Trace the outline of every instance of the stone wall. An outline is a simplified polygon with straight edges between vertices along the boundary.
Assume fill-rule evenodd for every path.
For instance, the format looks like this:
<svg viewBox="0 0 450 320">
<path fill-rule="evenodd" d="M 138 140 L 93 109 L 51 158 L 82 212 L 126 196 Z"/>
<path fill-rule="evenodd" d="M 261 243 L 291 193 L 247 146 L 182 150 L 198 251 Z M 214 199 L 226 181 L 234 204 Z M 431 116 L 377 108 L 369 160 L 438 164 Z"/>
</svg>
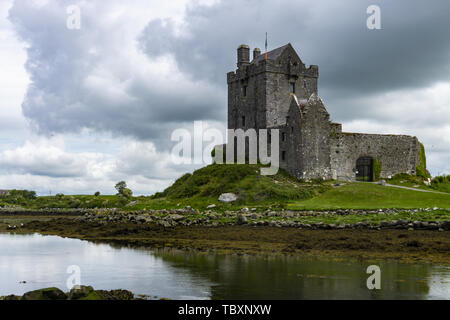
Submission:
<svg viewBox="0 0 450 320">
<path fill-rule="evenodd" d="M 332 175 L 334 179 L 345 180 L 351 180 L 355 179 L 355 169 L 357 159 L 361 157 L 370 157 L 379 161 L 382 167 L 380 177 L 385 178 L 400 173 L 416 174 L 416 168 L 419 164 L 420 160 L 420 148 L 418 138 L 404 135 L 387 135 L 371 134 L 349 133 L 331 134 L 330 146 Z"/>
</svg>

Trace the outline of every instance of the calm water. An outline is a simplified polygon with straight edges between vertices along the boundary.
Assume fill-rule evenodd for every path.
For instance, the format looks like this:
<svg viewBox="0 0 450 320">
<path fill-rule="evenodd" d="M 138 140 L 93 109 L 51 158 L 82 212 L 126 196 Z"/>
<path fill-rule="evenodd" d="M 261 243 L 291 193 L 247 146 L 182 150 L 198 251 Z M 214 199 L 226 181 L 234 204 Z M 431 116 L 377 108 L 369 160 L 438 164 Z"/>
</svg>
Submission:
<svg viewBox="0 0 450 320">
<path fill-rule="evenodd" d="M 379 262 L 382 274 L 381 280 L 382 290 L 371 291 L 366 288 L 366 267 L 375 263 L 324 259 L 317 258 L 259 257 L 244 257 L 157 251 L 119 247 L 53 236 L 0 234 L 0 295 L 14 294 L 19 295 L 31 290 L 54 286 L 68 292 L 66 284 L 68 278 L 67 267 L 71 265 L 78 265 L 81 269 L 81 282 L 97 289 L 127 289 L 137 294 L 144 294 L 175 299 L 450 299 L 450 268 L 437 266 L 400 264 L 392 262 Z"/>
</svg>

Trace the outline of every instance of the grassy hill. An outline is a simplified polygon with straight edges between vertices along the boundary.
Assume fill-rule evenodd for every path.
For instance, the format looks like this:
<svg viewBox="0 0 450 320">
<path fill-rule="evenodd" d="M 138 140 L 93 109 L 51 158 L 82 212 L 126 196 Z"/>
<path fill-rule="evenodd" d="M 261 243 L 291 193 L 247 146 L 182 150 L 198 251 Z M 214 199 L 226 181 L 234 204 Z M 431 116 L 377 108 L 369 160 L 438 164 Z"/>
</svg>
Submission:
<svg viewBox="0 0 450 320">
<path fill-rule="evenodd" d="M 202 206 L 212 204 L 218 204 L 218 197 L 224 193 L 233 193 L 237 195 L 238 199 L 234 205 L 282 205 L 289 201 L 310 199 L 331 188 L 330 184 L 322 181 L 305 182 L 301 182 L 292 177 L 283 170 L 279 170 L 278 174 L 271 176 L 264 176 L 260 175 L 260 165 L 223 165 L 213 164 L 195 171 L 193 174 L 187 174 L 178 179 L 174 184 L 161 193 L 156 194 L 151 198 L 154 200 L 165 200 L 169 202 L 180 202 L 184 203 L 188 202 L 193 206 Z"/>
</svg>

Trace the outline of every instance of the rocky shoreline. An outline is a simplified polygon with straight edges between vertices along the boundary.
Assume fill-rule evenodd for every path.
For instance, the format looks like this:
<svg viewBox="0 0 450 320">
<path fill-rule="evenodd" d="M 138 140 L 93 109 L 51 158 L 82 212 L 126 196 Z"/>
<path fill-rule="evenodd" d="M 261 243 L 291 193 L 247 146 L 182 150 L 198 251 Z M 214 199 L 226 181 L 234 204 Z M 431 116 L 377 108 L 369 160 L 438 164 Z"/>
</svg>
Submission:
<svg viewBox="0 0 450 320">
<path fill-rule="evenodd" d="M 125 212 L 121 211 L 99 210 L 92 212 L 87 212 L 76 220 L 82 222 L 96 222 L 104 225 L 114 223 L 156 224 L 165 228 L 170 228 L 180 226 L 193 226 L 198 225 L 215 227 L 221 225 L 246 225 L 253 226 L 286 227 L 302 229 L 323 229 L 327 230 L 352 229 L 367 229 L 378 230 L 382 229 L 427 230 L 450 231 L 450 220 L 442 221 L 425 221 L 400 219 L 396 220 L 383 220 L 376 224 L 365 221 L 353 223 L 326 223 L 322 222 L 312 223 L 305 223 L 300 221 L 306 217 L 324 217 L 352 215 L 356 216 L 373 215 L 382 215 L 391 217 L 404 212 L 412 214 L 439 210 L 434 208 L 402 210 L 398 209 L 359 210 L 311 211 L 275 211 L 267 210 L 263 212 L 257 212 L 253 209 L 244 208 L 238 211 L 227 211 L 220 213 L 209 210 L 202 212 L 189 207 L 182 209 L 138 211 Z"/>
<path fill-rule="evenodd" d="M 104 290 L 94 290 L 94 288 L 90 286 L 78 286 L 66 293 L 59 289 L 54 287 L 36 290 L 28 292 L 20 296 L 12 295 L 0 297 L 0 300 L 9 301 L 14 301 L 21 300 L 25 301 L 30 300 L 34 301 L 45 300 L 147 300 L 148 297 L 142 295 L 137 297 L 131 292 L 127 290 L 112 290 L 108 291 Z"/>
</svg>

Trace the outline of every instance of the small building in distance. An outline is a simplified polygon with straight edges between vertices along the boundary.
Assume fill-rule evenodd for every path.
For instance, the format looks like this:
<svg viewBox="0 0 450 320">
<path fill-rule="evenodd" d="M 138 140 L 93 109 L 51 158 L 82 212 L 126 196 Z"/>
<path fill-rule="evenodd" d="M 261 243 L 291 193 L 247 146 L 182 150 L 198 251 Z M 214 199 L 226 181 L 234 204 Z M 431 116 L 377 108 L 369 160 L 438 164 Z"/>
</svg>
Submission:
<svg viewBox="0 0 450 320">
<path fill-rule="evenodd" d="M 0 190 L 0 197 L 6 197 L 10 195 L 11 190 Z"/>
</svg>

